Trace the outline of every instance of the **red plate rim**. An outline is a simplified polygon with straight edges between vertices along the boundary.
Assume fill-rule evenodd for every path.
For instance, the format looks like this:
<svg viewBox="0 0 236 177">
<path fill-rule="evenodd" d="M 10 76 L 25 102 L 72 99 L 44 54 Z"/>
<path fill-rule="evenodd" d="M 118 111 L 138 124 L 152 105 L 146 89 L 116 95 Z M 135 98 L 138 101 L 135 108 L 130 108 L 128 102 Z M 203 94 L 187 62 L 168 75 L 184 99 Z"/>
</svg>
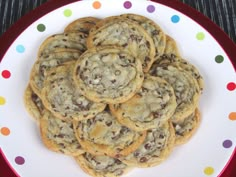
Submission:
<svg viewBox="0 0 236 177">
<path fill-rule="evenodd" d="M 222 29 L 214 23 L 208 18 L 199 12 L 187 5 L 177 0 L 151 0 L 153 1 L 167 6 L 179 11 L 189 17 L 200 25 L 209 32 L 224 50 L 233 65 L 236 71 L 236 45 Z M 8 49 L 17 37 L 29 26 L 35 21 L 50 12 L 54 10 L 70 3 L 76 2 L 79 0 L 50 0 L 32 11 L 28 13 L 20 19 L 5 32 L 0 38 L 0 63 Z M 0 170 L 3 176 L 10 177 L 19 177 L 15 170 L 11 166 L 9 162 L 8 162 L 1 149 L 0 150 Z M 226 169 L 233 169 L 230 165 L 230 161 L 236 157 L 236 147 L 228 162 L 220 174 L 219 177 L 223 175 Z"/>
</svg>

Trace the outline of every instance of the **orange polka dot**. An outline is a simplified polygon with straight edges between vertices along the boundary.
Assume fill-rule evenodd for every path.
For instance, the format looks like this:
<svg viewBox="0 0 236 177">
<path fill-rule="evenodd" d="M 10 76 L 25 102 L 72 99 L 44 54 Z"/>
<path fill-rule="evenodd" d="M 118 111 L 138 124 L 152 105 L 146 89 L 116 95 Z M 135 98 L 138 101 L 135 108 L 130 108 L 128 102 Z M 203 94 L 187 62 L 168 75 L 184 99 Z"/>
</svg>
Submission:
<svg viewBox="0 0 236 177">
<path fill-rule="evenodd" d="M 236 112 L 231 112 L 229 115 L 229 119 L 232 120 L 236 120 Z"/>
<path fill-rule="evenodd" d="M 1 132 L 2 135 L 7 136 L 10 134 L 10 129 L 6 127 L 2 127 L 0 132 Z"/>
<path fill-rule="evenodd" d="M 101 8 L 101 3 L 99 1 L 95 1 L 94 3 L 93 1 L 93 7 L 94 9 L 98 9 Z"/>
</svg>

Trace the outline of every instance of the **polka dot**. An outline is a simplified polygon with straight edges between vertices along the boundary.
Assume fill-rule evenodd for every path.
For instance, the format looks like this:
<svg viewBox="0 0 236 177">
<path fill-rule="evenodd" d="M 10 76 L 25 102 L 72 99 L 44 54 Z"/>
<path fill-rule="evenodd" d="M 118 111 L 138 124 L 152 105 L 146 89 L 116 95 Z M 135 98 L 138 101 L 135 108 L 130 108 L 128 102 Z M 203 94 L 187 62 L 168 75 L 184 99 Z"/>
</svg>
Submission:
<svg viewBox="0 0 236 177">
<path fill-rule="evenodd" d="M 171 21 L 174 23 L 178 23 L 180 21 L 180 17 L 178 15 L 174 15 L 171 17 Z"/>
<path fill-rule="evenodd" d="M 204 170 L 205 175 L 212 175 L 214 172 L 214 168 L 210 167 L 206 167 Z"/>
<path fill-rule="evenodd" d="M 24 53 L 25 51 L 25 47 L 22 45 L 17 45 L 16 47 L 16 51 L 19 53 Z"/>
<path fill-rule="evenodd" d="M 95 1 L 95 3 L 94 1 L 92 5 L 94 9 L 100 9 L 101 7 L 101 3 L 99 1 Z"/>
<path fill-rule="evenodd" d="M 37 30 L 40 32 L 44 32 L 46 30 L 46 26 L 44 24 L 41 24 L 37 25 Z"/>
<path fill-rule="evenodd" d="M 124 1 L 124 8 L 129 9 L 132 7 L 132 3 L 130 1 L 126 1 L 125 3 Z"/>
<path fill-rule="evenodd" d="M 234 91 L 236 87 L 236 84 L 233 82 L 231 82 L 227 84 L 227 89 L 230 91 Z"/>
<path fill-rule="evenodd" d="M 236 120 L 236 112 L 231 112 L 229 115 L 229 119 L 232 120 Z"/>
<path fill-rule="evenodd" d="M 155 10 L 155 6 L 151 5 L 149 5 L 148 7 L 147 5 L 147 10 L 149 13 L 153 13 Z"/>
<path fill-rule="evenodd" d="M 69 9 L 65 9 L 64 12 L 64 16 L 66 17 L 70 17 L 72 15 L 72 11 Z"/>
<path fill-rule="evenodd" d="M 225 140 L 222 144 L 224 148 L 230 148 L 232 145 L 232 141 L 230 140 Z"/>
<path fill-rule="evenodd" d="M 224 61 L 224 57 L 221 55 L 217 55 L 215 58 L 216 63 L 222 63 Z"/>
<path fill-rule="evenodd" d="M 10 135 L 10 129 L 6 127 L 2 127 L 0 131 L 2 135 L 6 136 Z"/>
<path fill-rule="evenodd" d="M 19 156 L 18 155 L 15 159 L 15 163 L 19 165 L 23 165 L 25 163 L 25 159 L 23 157 Z"/>
<path fill-rule="evenodd" d="M 0 97 L 0 106 L 5 104 L 6 102 L 5 98 L 1 96 Z"/>
<path fill-rule="evenodd" d="M 9 70 L 3 70 L 1 74 L 4 79 L 7 79 L 11 77 L 11 74 Z"/>
<path fill-rule="evenodd" d="M 204 40 L 205 36 L 206 35 L 202 32 L 198 32 L 196 35 L 197 40 L 201 40 L 200 41 Z"/>
</svg>

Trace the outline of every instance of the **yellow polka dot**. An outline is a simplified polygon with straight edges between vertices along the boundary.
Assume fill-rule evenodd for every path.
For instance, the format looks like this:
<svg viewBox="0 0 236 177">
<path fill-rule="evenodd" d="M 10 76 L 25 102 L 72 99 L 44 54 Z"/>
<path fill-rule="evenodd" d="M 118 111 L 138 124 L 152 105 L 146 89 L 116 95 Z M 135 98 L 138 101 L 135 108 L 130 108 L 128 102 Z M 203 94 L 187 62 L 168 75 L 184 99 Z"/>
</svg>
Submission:
<svg viewBox="0 0 236 177">
<path fill-rule="evenodd" d="M 0 105 L 4 105 L 6 102 L 5 98 L 1 96 L 0 97 Z"/>
<path fill-rule="evenodd" d="M 93 7 L 94 9 L 98 9 L 101 8 L 101 3 L 99 1 L 95 1 L 94 3 L 93 1 Z"/>
<path fill-rule="evenodd" d="M 214 168 L 212 167 L 207 167 L 204 169 L 204 173 L 207 175 L 212 175 L 214 172 Z"/>
</svg>

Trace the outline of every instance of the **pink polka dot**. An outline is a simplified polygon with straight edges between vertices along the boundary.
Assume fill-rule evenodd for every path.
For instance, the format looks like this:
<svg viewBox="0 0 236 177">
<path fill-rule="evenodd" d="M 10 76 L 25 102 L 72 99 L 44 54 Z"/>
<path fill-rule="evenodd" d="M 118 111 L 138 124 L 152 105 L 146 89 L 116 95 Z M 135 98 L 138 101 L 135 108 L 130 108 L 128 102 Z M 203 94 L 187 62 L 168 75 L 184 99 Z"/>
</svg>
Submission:
<svg viewBox="0 0 236 177">
<path fill-rule="evenodd" d="M 25 159 L 23 157 L 19 156 L 18 155 L 15 159 L 15 163 L 19 165 L 23 165 L 25 163 Z"/>
<path fill-rule="evenodd" d="M 124 4 L 124 8 L 129 9 L 132 7 L 132 3 L 129 1 L 125 1 Z"/>
<path fill-rule="evenodd" d="M 6 70 L 3 70 L 2 73 L 1 73 L 3 78 L 7 79 L 11 77 L 11 75 L 10 71 Z"/>
<path fill-rule="evenodd" d="M 227 89 L 230 91 L 232 91 L 236 89 L 236 84 L 233 82 L 231 82 L 227 84 Z"/>
</svg>

